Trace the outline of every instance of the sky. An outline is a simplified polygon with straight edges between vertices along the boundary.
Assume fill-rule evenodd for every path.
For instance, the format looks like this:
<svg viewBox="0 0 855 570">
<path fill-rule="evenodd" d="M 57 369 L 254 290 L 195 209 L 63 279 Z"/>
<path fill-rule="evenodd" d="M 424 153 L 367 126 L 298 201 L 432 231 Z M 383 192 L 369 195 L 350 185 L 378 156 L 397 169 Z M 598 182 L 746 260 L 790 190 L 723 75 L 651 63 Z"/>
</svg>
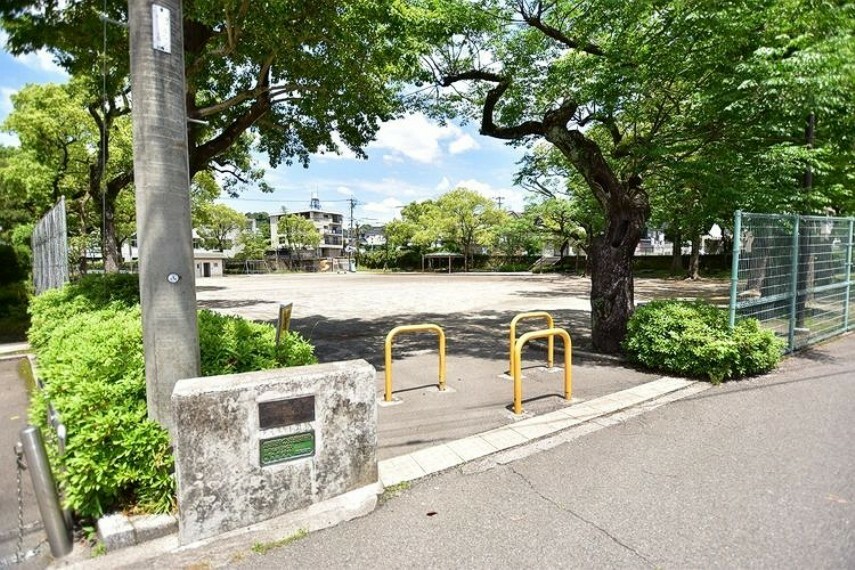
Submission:
<svg viewBox="0 0 855 570">
<path fill-rule="evenodd" d="M 524 151 L 506 146 L 500 141 L 479 135 L 475 124 L 441 126 L 418 113 L 382 125 L 375 140 L 366 148 L 367 160 L 348 155 L 318 155 L 313 157 L 308 170 L 299 165 L 270 169 L 265 157 L 259 157 L 261 166 L 267 169 L 266 182 L 276 190 L 272 194 L 254 190 L 244 191 L 238 199 L 224 198 L 220 201 L 242 212 L 260 211 L 279 212 L 283 206 L 292 212 L 306 209 L 314 193 L 320 200 L 322 209 L 350 216 L 348 200 L 355 199 L 354 219 L 357 224 L 383 224 L 399 214 L 401 207 L 411 202 L 434 198 L 459 186 L 476 191 L 502 205 L 505 210 L 523 211 L 526 191 L 514 186 L 512 179 Z M 50 54 L 42 52 L 15 57 L 5 51 L 0 51 L 0 124 L 12 109 L 11 97 L 27 83 L 66 82 L 67 76 L 53 61 Z M 17 145 L 17 139 L 10 133 L 0 133 L 0 144 Z M 5 37 L 0 32 L 0 46 L 5 46 Z"/>
</svg>

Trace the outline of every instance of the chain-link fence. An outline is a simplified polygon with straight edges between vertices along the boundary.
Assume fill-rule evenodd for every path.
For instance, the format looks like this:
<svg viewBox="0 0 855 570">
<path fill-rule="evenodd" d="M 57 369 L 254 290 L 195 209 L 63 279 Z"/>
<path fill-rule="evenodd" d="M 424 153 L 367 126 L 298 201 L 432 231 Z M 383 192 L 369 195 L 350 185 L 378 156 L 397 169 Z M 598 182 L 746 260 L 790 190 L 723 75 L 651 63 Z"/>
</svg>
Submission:
<svg viewBox="0 0 855 570">
<path fill-rule="evenodd" d="M 732 280 L 730 300 L 731 322 L 738 316 L 754 317 L 787 340 L 787 348 L 791 351 L 842 333 L 855 327 L 850 315 L 855 307 L 852 276 L 854 218 L 760 214 L 737 212 L 735 218 Z"/>
<path fill-rule="evenodd" d="M 32 238 L 33 260 L 33 278 L 35 293 L 39 294 L 50 289 L 60 287 L 69 281 L 68 248 L 65 201 L 63 196 L 58 203 L 39 221 L 35 228 Z"/>
</svg>

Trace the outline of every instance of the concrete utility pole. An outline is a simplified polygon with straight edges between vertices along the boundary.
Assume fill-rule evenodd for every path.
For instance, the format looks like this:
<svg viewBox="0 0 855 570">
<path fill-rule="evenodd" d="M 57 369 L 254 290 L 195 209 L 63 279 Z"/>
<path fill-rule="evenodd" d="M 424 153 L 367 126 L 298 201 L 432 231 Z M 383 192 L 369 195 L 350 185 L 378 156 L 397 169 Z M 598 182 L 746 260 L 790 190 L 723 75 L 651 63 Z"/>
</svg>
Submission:
<svg viewBox="0 0 855 570">
<path fill-rule="evenodd" d="M 130 55 L 132 92 L 133 144 L 137 224 L 140 258 L 140 281 L 148 408 L 149 417 L 172 431 L 170 399 L 174 385 L 180 379 L 199 376 L 200 366 L 190 210 L 186 104 L 185 100 L 184 57 L 181 2 L 177 0 L 129 0 Z"/>
<path fill-rule="evenodd" d="M 352 260 L 353 252 L 358 245 L 358 244 L 354 239 L 354 209 L 357 203 L 356 199 L 351 197 L 348 201 L 350 206 L 350 217 L 349 224 L 350 226 L 348 240 L 348 270 L 352 272 L 354 268 Z"/>
</svg>

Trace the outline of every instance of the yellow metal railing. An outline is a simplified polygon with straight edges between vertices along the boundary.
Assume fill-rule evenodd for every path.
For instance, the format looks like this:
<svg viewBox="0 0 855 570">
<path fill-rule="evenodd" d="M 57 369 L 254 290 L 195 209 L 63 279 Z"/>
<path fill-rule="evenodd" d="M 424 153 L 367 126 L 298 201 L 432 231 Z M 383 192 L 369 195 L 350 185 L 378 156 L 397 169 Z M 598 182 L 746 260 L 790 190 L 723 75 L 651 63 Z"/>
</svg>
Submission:
<svg viewBox="0 0 855 570">
<path fill-rule="evenodd" d="M 392 342 L 395 336 L 401 333 L 407 333 L 429 331 L 437 333 L 439 340 L 439 376 L 438 389 L 444 392 L 446 381 L 446 343 L 445 334 L 440 326 L 433 324 L 422 324 L 418 325 L 408 325 L 395 327 L 387 334 L 385 342 L 385 388 L 384 401 L 388 402 L 392 401 L 392 363 L 391 354 Z"/>
<path fill-rule="evenodd" d="M 564 384 L 565 400 L 571 400 L 572 384 L 572 374 L 571 369 L 572 353 L 571 355 L 572 347 L 570 336 L 565 330 L 558 328 L 551 328 L 542 330 L 534 331 L 523 334 L 515 343 L 513 365 L 514 393 L 514 414 L 518 415 L 522 413 L 522 385 L 521 362 L 521 352 L 523 347 L 529 340 L 543 338 L 547 337 L 551 339 L 558 335 L 564 340 Z"/>
<path fill-rule="evenodd" d="M 516 340 L 516 326 L 518 322 L 524 319 L 528 319 L 541 318 L 546 320 L 547 328 L 554 329 L 554 319 L 548 312 L 542 311 L 535 311 L 533 312 L 520 313 L 513 318 L 510 325 L 509 366 L 508 373 L 512 375 L 514 368 L 514 347 Z M 553 338 L 551 335 L 548 340 L 548 367 L 552 369 L 554 360 L 554 345 Z"/>
</svg>

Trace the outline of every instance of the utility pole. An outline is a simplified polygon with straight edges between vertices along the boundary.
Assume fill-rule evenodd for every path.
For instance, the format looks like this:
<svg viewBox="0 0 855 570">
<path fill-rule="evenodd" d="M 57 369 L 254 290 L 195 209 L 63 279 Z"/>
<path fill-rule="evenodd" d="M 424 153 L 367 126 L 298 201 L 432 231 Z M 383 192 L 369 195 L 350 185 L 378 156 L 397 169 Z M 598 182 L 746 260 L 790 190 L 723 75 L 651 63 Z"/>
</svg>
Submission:
<svg viewBox="0 0 855 570">
<path fill-rule="evenodd" d="M 348 254 L 348 270 L 353 271 L 352 255 L 355 247 L 357 247 L 354 242 L 354 209 L 357 203 L 355 198 L 352 197 L 348 199 L 350 207 L 350 221 Z"/>
<path fill-rule="evenodd" d="M 494 199 L 497 203 L 498 209 L 501 210 L 502 208 L 503 203 L 504 199 L 502 196 L 496 196 L 498 197 L 494 197 Z"/>
<path fill-rule="evenodd" d="M 128 0 L 132 97 L 134 180 L 136 191 L 137 232 L 139 242 L 140 284 L 148 411 L 149 417 L 172 431 L 171 403 L 172 388 L 178 380 L 201 375 L 196 311 L 195 280 L 190 209 L 182 6 L 179 0 Z"/>
</svg>

